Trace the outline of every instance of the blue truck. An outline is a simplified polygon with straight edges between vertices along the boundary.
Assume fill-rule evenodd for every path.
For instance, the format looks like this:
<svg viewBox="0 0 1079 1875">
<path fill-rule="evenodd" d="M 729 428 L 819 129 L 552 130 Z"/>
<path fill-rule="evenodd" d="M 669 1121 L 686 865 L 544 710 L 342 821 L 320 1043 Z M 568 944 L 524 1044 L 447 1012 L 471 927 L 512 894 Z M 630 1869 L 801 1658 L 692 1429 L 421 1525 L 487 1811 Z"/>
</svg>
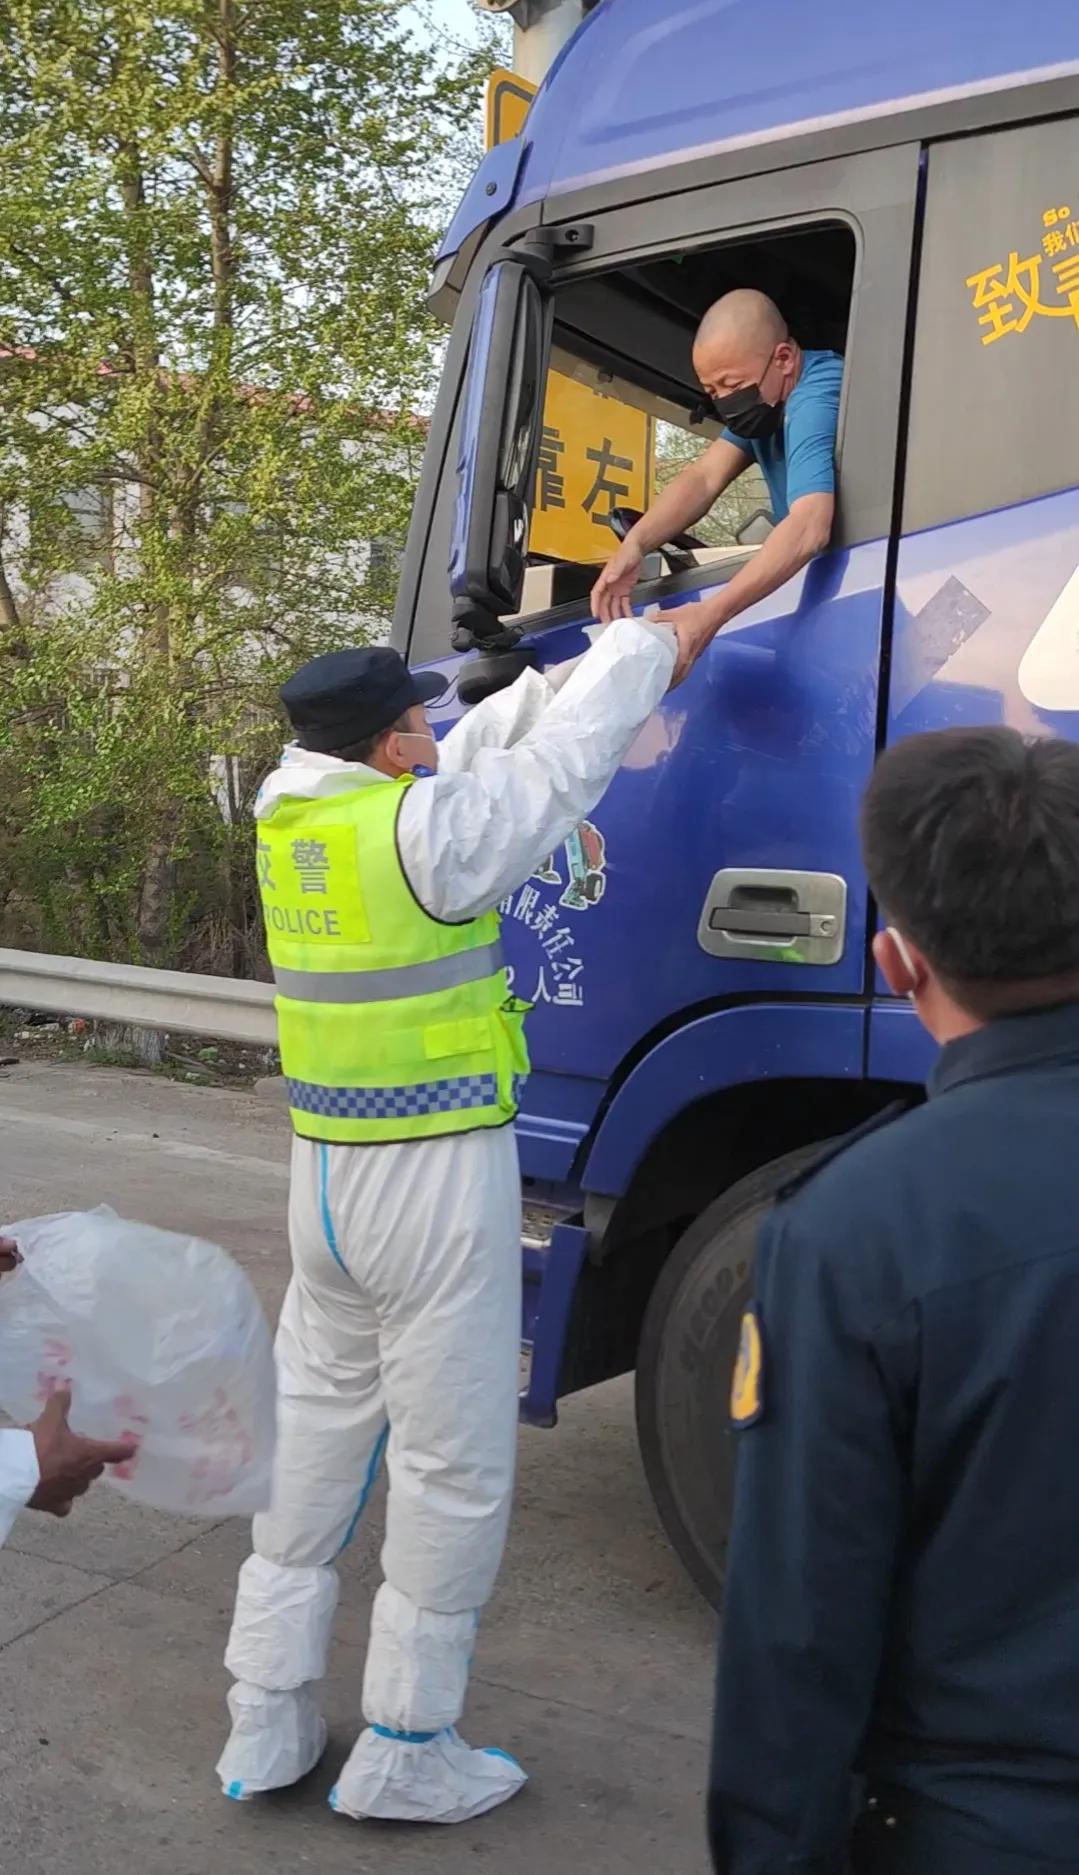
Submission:
<svg viewBox="0 0 1079 1875">
<path fill-rule="evenodd" d="M 646 729 L 592 820 L 502 908 L 516 992 L 530 1001 L 533 1071 L 518 1126 L 524 1190 L 524 1419 L 553 1426 L 558 1398 L 634 1368 L 642 1458 L 664 1527 L 704 1593 L 721 1596 L 734 1456 L 726 1428 L 730 1377 L 760 1215 L 794 1167 L 891 1102 L 919 1100 L 931 1050 L 911 1012 L 876 980 L 869 948 L 876 921 L 857 844 L 857 803 L 878 749 L 906 733 L 961 723 L 1006 722 L 1033 733 L 1079 735 L 1079 10 L 1072 0 L 908 0 L 904 7 L 733 0 L 600 0 L 549 70 L 519 139 L 490 151 L 466 193 L 438 259 L 432 301 L 453 324 L 403 571 L 394 638 L 413 663 L 437 664 L 455 681 L 445 720 L 531 663 L 554 664 L 584 649 L 595 565 L 529 555 L 547 379 L 552 369 L 649 415 L 668 437 L 709 440 L 689 354 L 698 317 L 729 286 L 769 291 L 802 344 L 832 346 L 846 361 L 838 448 L 839 514 L 831 548 L 794 581 L 724 631 Z M 679 543 L 648 563 L 637 607 L 683 603 L 732 573 L 744 554 Z M 617 454 L 595 453 L 611 525 L 621 525 Z"/>
</svg>

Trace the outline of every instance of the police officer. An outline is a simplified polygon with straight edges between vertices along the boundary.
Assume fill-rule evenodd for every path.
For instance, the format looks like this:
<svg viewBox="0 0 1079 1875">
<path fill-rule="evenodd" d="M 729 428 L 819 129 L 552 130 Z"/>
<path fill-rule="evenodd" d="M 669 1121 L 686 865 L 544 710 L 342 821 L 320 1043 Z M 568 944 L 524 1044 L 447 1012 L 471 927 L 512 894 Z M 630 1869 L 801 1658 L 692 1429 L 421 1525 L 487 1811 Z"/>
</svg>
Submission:
<svg viewBox="0 0 1079 1875">
<path fill-rule="evenodd" d="M 781 1196 L 760 1237 L 756 1299 L 746 1319 L 732 1407 L 740 1447 L 732 1547 L 721 1643 L 709 1816 L 714 1868 L 731 1875 L 1061 1875 L 1079 1862 L 1079 746 L 986 727 L 904 740 L 881 758 L 863 808 L 863 847 L 872 890 L 889 923 L 873 945 L 884 976 L 942 1046 L 926 1104 L 839 1144 Z"/>
<path fill-rule="evenodd" d="M 226 1794 L 240 1800 L 296 1782 L 318 1762 L 327 1737 L 316 1688 L 325 1671 L 338 1589 L 335 1559 L 351 1538 L 385 1455 L 389 1485 L 383 1583 L 375 1600 L 363 1691 L 366 1724 L 330 1800 L 344 1816 L 454 1823 L 488 1810 L 519 1790 L 525 1773 L 504 1751 L 471 1749 L 457 1733 L 478 1622 L 501 1560 L 513 1484 L 520 1324 L 520 1188 L 512 1122 L 526 1062 L 521 1003 L 510 996 L 495 907 L 554 852 L 595 804 L 673 677 L 676 641 L 665 627 L 624 620 L 552 680 L 531 669 L 436 743 L 423 708 L 445 687 L 436 675 L 413 676 L 392 649 L 362 648 L 317 658 L 286 685 L 283 697 L 298 739 L 258 795 L 258 870 L 293 1129 L 289 1232 L 294 1270 L 278 1330 L 279 1432 L 272 1507 L 254 1522 L 254 1552 L 242 1568 L 229 1652 L 231 1733 L 218 1769 Z"/>
</svg>

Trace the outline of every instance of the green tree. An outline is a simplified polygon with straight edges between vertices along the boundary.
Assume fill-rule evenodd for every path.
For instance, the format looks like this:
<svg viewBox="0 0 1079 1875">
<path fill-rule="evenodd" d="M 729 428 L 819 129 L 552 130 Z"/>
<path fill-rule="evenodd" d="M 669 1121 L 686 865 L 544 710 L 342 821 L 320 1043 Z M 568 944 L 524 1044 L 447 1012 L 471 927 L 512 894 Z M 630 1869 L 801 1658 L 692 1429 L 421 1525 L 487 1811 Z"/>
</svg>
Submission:
<svg viewBox="0 0 1079 1875">
<path fill-rule="evenodd" d="M 764 477 L 754 463 L 726 490 L 710 511 L 691 531 L 710 547 L 737 546 L 739 532 L 758 512 L 770 513 L 770 498 Z M 707 448 L 711 439 L 695 431 L 664 423 L 658 426 L 655 479 L 657 491 L 662 491 L 684 468 Z"/>
<path fill-rule="evenodd" d="M 0 0 L 0 667 L 6 703 L 0 728 L 0 916 L 7 939 L 92 954 L 245 968 L 254 952 L 247 827 L 222 815 L 223 790 L 240 810 L 280 735 L 271 710 L 275 685 L 302 658 L 375 629 L 392 593 L 392 552 L 367 561 L 361 542 L 403 542 L 438 346 L 422 305 L 447 187 L 475 112 L 485 53 L 437 60 L 406 32 L 396 0 Z"/>
</svg>

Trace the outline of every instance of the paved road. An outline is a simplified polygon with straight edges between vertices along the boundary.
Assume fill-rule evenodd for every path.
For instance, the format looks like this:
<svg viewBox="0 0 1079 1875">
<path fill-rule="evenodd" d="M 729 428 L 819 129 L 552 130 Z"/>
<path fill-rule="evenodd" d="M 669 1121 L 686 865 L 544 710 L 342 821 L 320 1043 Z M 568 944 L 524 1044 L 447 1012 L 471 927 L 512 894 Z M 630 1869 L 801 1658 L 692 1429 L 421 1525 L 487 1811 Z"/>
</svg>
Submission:
<svg viewBox="0 0 1079 1875">
<path fill-rule="evenodd" d="M 324 1764 L 301 1790 L 252 1806 L 232 1806 L 220 1797 L 212 1769 L 223 1736 L 223 1649 L 235 1573 L 247 1547 L 243 1526 L 190 1524 L 131 1506 L 101 1488 L 66 1524 L 27 1514 L 0 1555 L 0 1870 L 27 1875 L 249 1875 L 316 1870 L 322 1875 L 564 1875 L 696 1875 L 706 1867 L 701 1824 L 713 1628 L 656 1527 L 636 1456 L 629 1384 L 619 1382 L 568 1403 L 556 1433 L 523 1432 L 514 1530 L 498 1594 L 481 1631 L 465 1730 L 474 1743 L 497 1743 L 525 1760 L 533 1780 L 516 1803 L 478 1823 L 445 1832 L 357 1825 L 332 1816 L 324 1801 L 357 1728 L 366 1621 L 376 1581 L 382 1507 L 375 1500 L 344 1564 L 345 1585 L 326 1703 L 332 1743 Z M 124 1213 L 215 1237 L 244 1263 L 271 1311 L 285 1284 L 283 1119 L 264 1099 L 88 1067 L 34 1065 L 0 1072 L 0 1219 L 108 1201 Z"/>
</svg>

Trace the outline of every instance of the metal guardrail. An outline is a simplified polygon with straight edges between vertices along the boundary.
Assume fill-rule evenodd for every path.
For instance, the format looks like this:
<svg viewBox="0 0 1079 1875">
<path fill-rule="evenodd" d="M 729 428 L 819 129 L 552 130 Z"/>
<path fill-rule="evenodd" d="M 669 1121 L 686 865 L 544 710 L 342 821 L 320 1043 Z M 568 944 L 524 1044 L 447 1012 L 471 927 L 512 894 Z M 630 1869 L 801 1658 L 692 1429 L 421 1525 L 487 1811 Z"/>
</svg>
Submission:
<svg viewBox="0 0 1079 1875">
<path fill-rule="evenodd" d="M 59 1014 L 69 1014 L 152 1029 L 209 1036 L 262 1047 L 275 1047 L 277 1039 L 272 986 L 257 982 L 0 948 L 0 1004 Z"/>
</svg>

